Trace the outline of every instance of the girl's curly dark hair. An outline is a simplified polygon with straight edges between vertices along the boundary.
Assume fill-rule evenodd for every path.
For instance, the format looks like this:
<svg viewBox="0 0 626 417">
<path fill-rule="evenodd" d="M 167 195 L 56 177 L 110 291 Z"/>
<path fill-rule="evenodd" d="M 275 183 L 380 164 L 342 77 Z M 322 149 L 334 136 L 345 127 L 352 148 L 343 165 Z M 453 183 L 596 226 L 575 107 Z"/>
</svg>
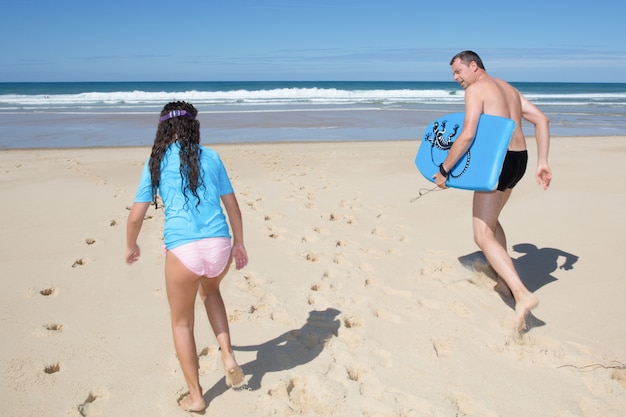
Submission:
<svg viewBox="0 0 626 417">
<path fill-rule="evenodd" d="M 192 104 L 181 101 L 166 103 L 160 114 L 163 120 L 159 122 L 149 162 L 153 200 L 156 208 L 157 204 L 157 192 L 160 182 L 160 166 L 166 151 L 172 143 L 178 142 L 180 146 L 180 172 L 182 180 L 182 191 L 188 203 L 188 190 L 197 199 L 196 208 L 200 203 L 200 198 L 197 190 L 203 183 L 200 167 L 200 122 L 196 120 L 197 110 Z M 169 115 L 169 118 L 162 117 Z"/>
</svg>

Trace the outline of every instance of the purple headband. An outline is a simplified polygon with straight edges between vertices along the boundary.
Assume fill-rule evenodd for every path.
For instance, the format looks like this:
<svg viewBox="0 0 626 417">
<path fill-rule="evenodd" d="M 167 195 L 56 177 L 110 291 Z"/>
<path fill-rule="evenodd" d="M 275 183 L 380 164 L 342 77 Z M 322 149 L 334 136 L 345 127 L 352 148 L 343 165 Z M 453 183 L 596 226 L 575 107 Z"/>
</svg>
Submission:
<svg viewBox="0 0 626 417">
<path fill-rule="evenodd" d="M 184 116 L 193 119 L 196 117 L 193 114 L 188 112 L 184 110 L 172 110 L 167 114 L 159 118 L 159 122 L 162 122 L 175 117 L 180 117 Z"/>
</svg>

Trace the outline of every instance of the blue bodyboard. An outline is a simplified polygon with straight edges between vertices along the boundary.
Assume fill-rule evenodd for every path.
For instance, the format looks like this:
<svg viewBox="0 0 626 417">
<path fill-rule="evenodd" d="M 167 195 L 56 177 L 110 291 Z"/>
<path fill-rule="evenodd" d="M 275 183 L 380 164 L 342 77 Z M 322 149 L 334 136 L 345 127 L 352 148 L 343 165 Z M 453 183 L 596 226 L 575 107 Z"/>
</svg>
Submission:
<svg viewBox="0 0 626 417">
<path fill-rule="evenodd" d="M 496 189 L 506 153 L 516 125 L 512 119 L 483 114 L 481 115 L 474 140 L 469 149 L 450 171 L 446 185 L 452 188 L 479 191 L 492 191 Z M 454 113 L 439 118 L 428 125 L 426 129 L 415 159 L 415 164 L 424 177 L 434 183 L 433 175 L 438 172 L 439 166 L 445 159 L 452 145 L 461 132 L 463 125 L 465 113 Z"/>
</svg>

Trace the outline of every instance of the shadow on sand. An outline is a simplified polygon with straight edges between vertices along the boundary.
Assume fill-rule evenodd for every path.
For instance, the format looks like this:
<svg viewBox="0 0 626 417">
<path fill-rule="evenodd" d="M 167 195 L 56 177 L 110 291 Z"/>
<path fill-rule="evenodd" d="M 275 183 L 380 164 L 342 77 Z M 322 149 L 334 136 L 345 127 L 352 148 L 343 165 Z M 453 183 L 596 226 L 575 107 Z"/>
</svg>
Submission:
<svg viewBox="0 0 626 417">
<path fill-rule="evenodd" d="M 524 255 L 512 259 L 515 267 L 522 281 L 529 291 L 534 292 L 545 285 L 558 279 L 551 274 L 558 269 L 570 270 L 578 260 L 578 256 L 553 248 L 537 248 L 535 244 L 525 243 L 512 246 L 513 251 Z M 458 258 L 459 262 L 466 268 L 474 272 L 481 272 L 496 283 L 498 277 L 494 270 L 490 267 L 484 255 L 480 250 Z M 535 317 L 530 313 L 527 318 L 527 325 L 528 329 L 545 325 L 543 321 Z M 502 299 L 510 308 L 514 309 L 514 299 L 500 295 Z"/>
<path fill-rule="evenodd" d="M 305 364 L 315 359 L 323 350 L 328 340 L 338 335 L 340 320 L 335 318 L 342 312 L 332 308 L 321 311 L 310 311 L 307 321 L 301 328 L 288 331 L 279 336 L 261 344 L 246 346 L 233 346 L 233 351 L 257 351 L 256 359 L 240 365 L 244 373 L 249 379 L 247 385 L 241 389 L 256 390 L 260 389 L 262 379 L 267 372 L 279 372 Z M 228 388 L 225 383 L 225 378 L 221 378 L 215 385 L 203 395 L 207 404 L 213 399 L 225 392 Z"/>
</svg>

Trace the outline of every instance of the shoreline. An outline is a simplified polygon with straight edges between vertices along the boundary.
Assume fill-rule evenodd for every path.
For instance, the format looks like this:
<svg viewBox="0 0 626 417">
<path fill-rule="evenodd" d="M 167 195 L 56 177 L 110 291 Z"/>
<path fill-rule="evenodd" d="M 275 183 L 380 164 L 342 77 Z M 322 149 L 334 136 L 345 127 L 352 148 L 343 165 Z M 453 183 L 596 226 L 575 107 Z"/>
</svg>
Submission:
<svg viewBox="0 0 626 417">
<path fill-rule="evenodd" d="M 269 146 L 274 145 L 278 146 L 301 145 L 310 145 L 314 146 L 318 144 L 322 146 L 334 144 L 342 145 L 351 144 L 373 144 L 410 143 L 416 146 L 416 152 L 422 138 L 416 138 L 414 139 L 398 139 L 382 140 L 378 139 L 366 140 L 359 140 L 313 141 L 302 140 L 288 141 L 266 141 L 244 142 L 202 142 L 201 145 L 210 148 L 217 147 L 260 146 Z M 86 146 L 48 147 L 0 148 L 0 152 L 35 151 L 88 150 L 92 151 L 97 150 L 148 149 L 152 148 L 151 144 L 120 146 L 121 145 L 101 146 Z M 592 140 L 626 140 L 626 135 L 567 135 L 563 136 L 551 136 L 551 140 L 575 140 L 579 139 Z M 528 142 L 536 141 L 534 136 L 525 136 Z"/>
<path fill-rule="evenodd" d="M 549 157 L 555 179 L 545 193 L 533 180 L 537 145 L 528 137 L 529 167 L 501 216 L 514 262 L 526 284 L 541 299 L 528 332 L 519 340 L 510 335 L 515 311 L 493 291 L 494 279 L 481 261 L 471 234 L 471 191 L 449 190 L 429 193 L 412 202 L 422 189 L 433 188 L 414 166 L 418 140 L 209 144 L 223 159 L 241 207 L 250 265 L 242 271 L 230 271 L 222 289 L 237 357 L 249 379 L 249 390 L 226 390 L 217 347 L 201 305 L 197 305 L 196 335 L 201 378 L 209 413 L 248 416 L 345 415 L 461 415 L 522 417 L 530 415 L 620 416 L 624 414 L 626 331 L 624 327 L 626 278 L 618 263 L 626 243 L 624 210 L 626 173 L 618 168 L 626 152 L 626 137 L 554 137 Z M 130 267 L 123 263 L 126 219 L 150 145 L 126 147 L 11 149 L 0 151 L 2 239 L 0 245 L 2 337 L 0 395 L 6 415 L 187 415 L 175 404 L 185 387 L 172 344 L 163 274 L 162 211 L 150 208 L 141 236 L 142 260 Z M 516 386 L 514 400 L 503 386 Z"/>
<path fill-rule="evenodd" d="M 271 109 L 256 113 L 237 112 L 220 114 L 216 113 L 200 113 L 201 134 L 205 143 L 240 143 L 345 142 L 359 142 L 421 139 L 428 124 L 435 118 L 453 112 L 463 111 L 460 107 L 446 106 L 437 108 L 381 108 L 359 109 L 349 108 L 339 111 L 335 109 Z M 152 144 L 156 125 L 155 114 L 67 114 L 34 114 L 8 115 L 0 112 L 0 123 L 3 127 L 3 136 L 0 142 L 0 149 L 22 148 L 27 149 L 52 148 L 139 146 Z M 551 130 L 553 138 L 578 136 L 605 137 L 622 136 L 625 127 L 623 119 L 615 116 L 609 121 L 598 115 L 591 115 L 587 117 L 563 114 L 547 114 L 552 119 Z M 534 135 L 534 130 L 524 122 L 523 128 L 528 136 Z"/>
</svg>

